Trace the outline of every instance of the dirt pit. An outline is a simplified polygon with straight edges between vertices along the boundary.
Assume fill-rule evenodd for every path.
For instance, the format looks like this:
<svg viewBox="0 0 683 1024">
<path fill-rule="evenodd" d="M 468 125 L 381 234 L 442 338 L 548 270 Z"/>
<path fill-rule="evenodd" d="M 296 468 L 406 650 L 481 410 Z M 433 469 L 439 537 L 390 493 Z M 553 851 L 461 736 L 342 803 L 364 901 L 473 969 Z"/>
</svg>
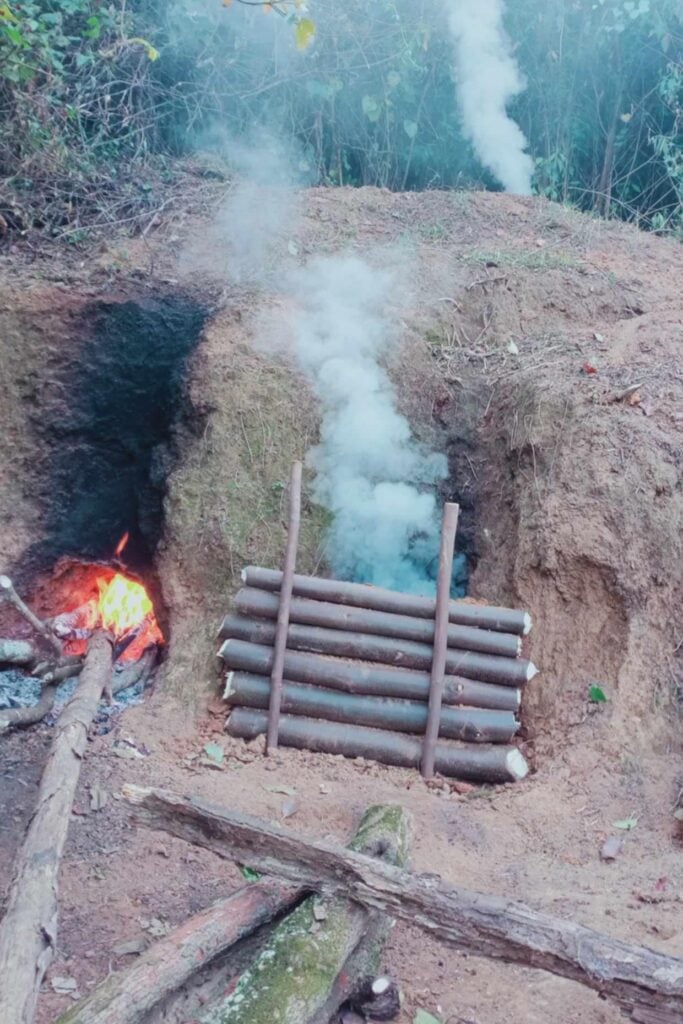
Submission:
<svg viewBox="0 0 683 1024">
<path fill-rule="evenodd" d="M 224 737 L 214 658 L 216 629 L 244 564 L 276 565 L 283 550 L 283 491 L 291 462 L 315 443 L 319 422 L 314 399 L 294 368 L 255 345 L 255 325 L 262 310 L 286 310 L 287 298 L 273 282 L 261 291 L 231 286 L 213 212 L 223 198 L 201 186 L 146 240 L 114 238 L 90 253 L 13 253 L 0 264 L 1 367 L 3 392 L 0 510 L 4 564 L 29 588 L 38 568 L 35 546 L 49 538 L 54 481 L 43 458 L 60 434 L 45 435 L 46 413 L 71 398 L 64 374 L 87 350 L 83 311 L 102 301 L 148 307 L 181 292 L 201 314 L 196 345 L 186 352 L 184 383 L 144 469 L 164 516 L 150 519 L 145 501 L 132 509 L 145 571 L 159 583 L 168 649 L 152 695 L 89 745 L 62 871 L 59 949 L 41 996 L 39 1024 L 52 1020 L 70 1001 L 52 990 L 50 977 L 74 977 L 82 994 L 127 961 L 113 947 L 146 934 L 152 917 L 173 924 L 244 882 L 237 868 L 161 835 L 131 827 L 118 795 L 127 780 L 195 793 L 271 820 L 282 821 L 282 797 L 272 792 L 273 780 L 296 789 L 300 809 L 286 824 L 303 833 L 345 841 L 368 803 L 403 802 L 416 819 L 412 866 L 468 887 L 493 892 L 672 955 L 683 956 L 683 869 L 670 813 L 681 782 L 679 692 L 683 681 L 680 609 L 683 590 L 681 461 L 683 450 L 683 329 L 678 294 L 683 258 L 673 243 L 584 217 L 543 201 L 482 194 L 391 194 L 373 190 L 311 190 L 298 231 L 273 261 L 350 249 L 376 260 L 377 246 L 410 246 L 418 286 L 402 315 L 403 335 L 388 368 L 415 433 L 448 453 L 451 471 L 443 496 L 462 503 L 460 545 L 469 557 L 471 595 L 529 609 L 535 621 L 528 652 L 542 671 L 525 693 L 523 745 L 534 772 L 515 787 L 458 792 L 426 786 L 415 773 L 361 762 L 283 750 L 273 759 Z M 404 990 L 403 1024 L 422 1006 L 445 1024 L 542 1024 L 552 1015 L 565 1024 L 616 1023 L 619 1014 L 591 992 L 543 974 L 460 955 L 411 928 L 396 924 L 383 961 Z M 0 740 L 0 865 L 5 883 L 31 811 L 50 730 L 36 729 Z M 299 564 L 303 572 L 325 570 L 324 514 L 307 499 Z M 636 820 L 615 863 L 600 862 L 599 847 L 626 818 Z M 209 738 L 226 747 L 224 770 L 200 766 L 197 759 Z M 129 736 L 146 755 L 133 761 L 116 755 L 116 740 Z M 89 789 L 97 784 L 109 794 L 104 809 L 90 812 Z M 77 534 L 50 551 L 83 558 Z M 590 686 L 603 688 L 607 703 L 590 704 Z"/>
</svg>

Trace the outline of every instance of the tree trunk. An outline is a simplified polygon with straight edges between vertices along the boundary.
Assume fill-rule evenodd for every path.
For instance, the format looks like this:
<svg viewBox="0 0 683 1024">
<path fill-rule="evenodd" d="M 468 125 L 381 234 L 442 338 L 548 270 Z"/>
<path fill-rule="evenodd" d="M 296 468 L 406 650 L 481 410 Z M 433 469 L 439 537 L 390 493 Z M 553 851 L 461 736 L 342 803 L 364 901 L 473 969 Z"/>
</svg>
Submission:
<svg viewBox="0 0 683 1024">
<path fill-rule="evenodd" d="M 306 683 L 349 693 L 427 701 L 430 682 L 429 673 L 385 666 L 369 665 L 335 659 L 311 653 L 286 651 L 284 665 L 285 680 Z M 520 690 L 456 676 L 445 676 L 443 703 L 451 705 L 461 705 L 518 712 L 521 701 Z M 219 655 L 228 669 L 245 671 L 258 675 L 269 675 L 273 658 L 273 648 L 235 639 L 224 642 Z"/>
<path fill-rule="evenodd" d="M 372 967 L 371 956 L 376 953 L 389 926 L 385 917 L 379 934 L 377 928 L 377 914 L 339 894 L 333 899 L 308 898 L 275 927 L 269 940 L 254 962 L 242 975 L 235 989 L 222 1002 L 212 1005 L 199 1019 L 202 1024 L 272 1024 L 276 1020 L 289 1024 L 327 1024 L 347 994 L 349 981 L 360 980 Z M 370 858 L 377 857 L 387 864 L 402 865 L 406 863 L 408 847 L 408 815 L 399 806 L 375 806 L 367 811 L 349 848 Z M 373 942 L 369 949 L 364 943 L 361 957 L 359 946 L 372 926 Z M 352 963 L 355 979 L 349 979 L 348 970 Z M 347 977 L 340 985 L 337 980 L 343 972 Z"/>
<path fill-rule="evenodd" d="M 435 599 L 391 590 L 364 584 L 333 580 L 295 574 L 293 590 L 294 595 L 346 605 L 421 617 L 433 620 L 435 613 Z M 527 612 L 485 605 L 474 605 L 452 600 L 449 607 L 449 621 L 453 623 L 525 635 L 531 630 L 531 620 Z M 248 567 L 242 571 L 242 579 L 248 586 L 273 591 L 279 591 L 282 575 L 279 571 L 255 567 Z"/>
<path fill-rule="evenodd" d="M 642 1024 L 679 1024 L 683 1017 L 683 961 L 611 938 L 580 925 L 537 912 L 506 897 L 496 897 L 461 889 L 432 876 L 419 876 L 325 842 L 310 842 L 278 827 L 207 804 L 197 798 L 187 799 L 162 791 L 126 785 L 123 796 L 136 807 L 135 817 L 144 823 L 211 850 L 224 858 L 236 859 L 254 867 L 333 894 L 342 894 L 368 907 L 379 909 L 423 928 L 429 934 L 473 955 L 492 957 L 547 971 L 586 985 L 613 1001 L 627 1017 Z"/>
<path fill-rule="evenodd" d="M 287 639 L 288 649 L 298 650 L 422 670 L 430 670 L 433 650 L 429 644 L 293 623 L 289 627 Z M 449 649 L 446 658 L 446 673 L 516 687 L 521 686 L 537 674 L 535 666 L 527 660 Z M 221 637 L 239 639 L 272 646 L 275 635 L 275 624 L 268 621 L 246 618 L 236 615 L 227 615 L 221 627 Z"/>
<path fill-rule="evenodd" d="M 425 703 L 343 694 L 317 687 L 287 682 L 283 687 L 281 707 L 284 713 L 402 732 L 424 735 L 427 721 L 427 708 Z M 512 712 L 472 709 L 458 709 L 445 707 L 440 710 L 439 735 L 443 738 L 479 743 L 509 743 L 519 729 L 519 723 Z M 261 709 L 268 709 L 270 683 L 267 678 L 236 672 L 228 674 L 224 697 L 231 705 Z"/>
<path fill-rule="evenodd" d="M 267 879 L 251 884 L 190 918 L 168 935 L 156 942 L 129 968 L 111 975 L 88 996 L 58 1018 L 55 1024 L 136 1024 L 212 960 L 261 926 L 286 910 L 304 894 L 302 887 L 275 879 Z"/>
<path fill-rule="evenodd" d="M 49 755 L 42 775 L 37 804 L 23 845 L 18 855 L 8 904 L 0 929 L 0 1021 L 4 1024 L 32 1024 L 41 982 L 53 956 L 56 940 L 58 909 L 57 894 L 58 872 L 89 729 L 104 689 L 112 675 L 112 642 L 107 633 L 97 631 L 90 641 L 84 667 L 74 694 L 60 715 Z"/>
<path fill-rule="evenodd" d="M 292 597 L 289 609 L 289 622 L 409 640 L 433 644 L 435 628 L 433 620 L 362 608 L 346 607 L 342 605 L 299 597 Z M 445 623 L 447 647 L 492 654 L 516 659 L 521 651 L 521 641 L 518 635 Z M 273 620 L 278 616 L 279 598 L 278 593 L 252 588 L 243 588 L 236 595 L 233 603 L 236 610 L 242 615 Z"/>
</svg>

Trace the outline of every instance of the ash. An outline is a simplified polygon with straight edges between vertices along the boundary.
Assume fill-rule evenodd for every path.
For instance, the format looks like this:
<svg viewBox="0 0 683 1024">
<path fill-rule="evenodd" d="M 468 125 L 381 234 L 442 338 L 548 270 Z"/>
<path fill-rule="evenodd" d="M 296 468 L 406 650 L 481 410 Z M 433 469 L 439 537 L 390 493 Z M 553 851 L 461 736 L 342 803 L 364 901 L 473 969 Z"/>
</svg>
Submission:
<svg viewBox="0 0 683 1024">
<path fill-rule="evenodd" d="M 0 671 L 0 710 L 33 706 L 38 703 L 43 687 L 42 681 L 18 669 L 13 668 Z M 127 707 L 141 703 L 145 687 L 150 681 L 150 677 L 146 676 L 126 689 L 117 693 L 110 705 L 106 700 L 101 702 L 96 721 L 102 724 Z M 74 692 L 78 681 L 77 676 L 60 683 L 56 690 L 53 708 L 43 721 L 49 725 L 54 725 L 62 709 Z M 113 683 L 117 680 L 118 672 L 115 666 L 112 675 Z"/>
</svg>

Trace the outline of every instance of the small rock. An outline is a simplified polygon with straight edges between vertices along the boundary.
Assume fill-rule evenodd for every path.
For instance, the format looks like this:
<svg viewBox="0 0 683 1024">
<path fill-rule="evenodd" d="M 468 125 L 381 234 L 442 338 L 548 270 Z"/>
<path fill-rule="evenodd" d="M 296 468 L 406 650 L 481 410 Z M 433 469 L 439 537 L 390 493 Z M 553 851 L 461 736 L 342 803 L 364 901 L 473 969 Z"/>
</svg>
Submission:
<svg viewBox="0 0 683 1024">
<path fill-rule="evenodd" d="M 603 844 L 600 850 L 600 859 L 604 861 L 611 861 L 615 860 L 621 851 L 623 845 L 623 841 L 620 837 L 614 836 L 610 836 Z"/>
</svg>

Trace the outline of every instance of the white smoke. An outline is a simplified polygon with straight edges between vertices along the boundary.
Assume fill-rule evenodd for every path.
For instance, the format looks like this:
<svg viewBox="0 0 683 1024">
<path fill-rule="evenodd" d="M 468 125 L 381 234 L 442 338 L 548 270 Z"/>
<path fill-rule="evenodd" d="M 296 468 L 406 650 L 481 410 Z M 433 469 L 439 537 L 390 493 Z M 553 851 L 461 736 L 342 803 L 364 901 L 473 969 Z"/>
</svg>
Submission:
<svg viewBox="0 0 683 1024">
<path fill-rule="evenodd" d="M 450 0 L 449 23 L 455 46 L 458 95 L 465 134 L 471 141 L 480 160 L 494 175 L 507 191 L 524 195 L 530 194 L 534 160 L 525 152 L 527 141 L 518 125 L 508 116 L 506 108 L 509 101 L 525 89 L 525 83 L 510 49 L 510 44 L 503 27 L 504 0 Z"/>
<path fill-rule="evenodd" d="M 396 279 L 390 270 L 378 270 L 355 256 L 317 259 L 295 276 L 294 288 L 299 310 L 294 345 L 300 365 L 312 382 L 322 410 L 321 443 L 309 453 L 308 462 L 315 471 L 314 498 L 333 515 L 328 538 L 328 557 L 335 575 L 414 592 L 433 592 L 434 568 L 439 545 L 439 520 L 434 485 L 448 474 L 445 456 L 431 452 L 413 438 L 407 420 L 396 410 L 394 388 L 378 361 L 396 337 L 387 306 Z"/>
</svg>

